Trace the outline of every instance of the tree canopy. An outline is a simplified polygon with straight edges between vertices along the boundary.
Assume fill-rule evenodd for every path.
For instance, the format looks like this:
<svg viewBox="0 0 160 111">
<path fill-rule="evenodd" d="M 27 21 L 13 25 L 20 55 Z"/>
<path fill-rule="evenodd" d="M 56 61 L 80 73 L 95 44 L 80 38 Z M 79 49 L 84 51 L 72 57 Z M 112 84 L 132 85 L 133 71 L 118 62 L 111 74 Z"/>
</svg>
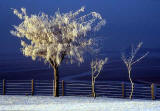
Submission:
<svg viewBox="0 0 160 111">
<path fill-rule="evenodd" d="M 91 12 L 85 15 L 79 13 L 84 12 L 85 8 L 81 7 L 80 9 L 74 12 L 71 11 L 67 13 L 60 13 L 60 11 L 55 12 L 54 16 L 50 16 L 44 13 L 41 13 L 37 15 L 33 14 L 29 15 L 27 15 L 26 10 L 25 8 L 21 8 L 21 12 L 20 13 L 17 9 L 13 9 L 14 14 L 18 16 L 22 21 L 18 26 L 14 26 L 15 30 L 12 30 L 11 33 L 12 34 L 20 38 L 21 38 L 22 51 L 25 56 L 31 56 L 34 61 L 37 57 L 43 58 L 46 62 L 52 62 L 53 65 L 60 65 L 65 56 L 71 62 L 77 61 L 81 63 L 81 62 L 85 61 L 84 60 L 83 54 L 86 48 L 92 46 L 93 44 L 93 38 L 90 38 L 86 37 L 87 33 L 91 31 L 97 31 L 106 23 L 99 13 L 95 12 Z"/>
</svg>

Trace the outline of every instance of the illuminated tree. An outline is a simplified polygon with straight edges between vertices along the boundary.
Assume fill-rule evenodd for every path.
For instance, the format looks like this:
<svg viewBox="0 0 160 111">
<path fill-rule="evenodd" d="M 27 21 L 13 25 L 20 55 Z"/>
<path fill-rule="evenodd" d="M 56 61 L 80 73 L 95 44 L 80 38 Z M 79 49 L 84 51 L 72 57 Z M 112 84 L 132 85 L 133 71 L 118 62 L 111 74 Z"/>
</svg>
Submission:
<svg viewBox="0 0 160 111">
<path fill-rule="evenodd" d="M 34 60 L 37 58 L 43 59 L 46 63 L 50 63 L 50 64 L 54 70 L 54 95 L 55 97 L 59 96 L 59 84 L 58 86 L 59 76 L 58 69 L 64 59 L 68 59 L 71 63 L 74 62 L 80 63 L 84 62 L 84 56 L 83 56 L 86 49 L 90 48 L 94 45 L 93 40 L 94 39 L 89 37 L 88 38 L 87 33 L 93 31 L 98 31 L 101 27 L 101 26 L 105 25 L 105 20 L 103 20 L 100 14 L 96 12 L 91 12 L 87 14 L 82 16 L 81 12 L 84 12 L 84 7 L 82 7 L 82 8 L 75 12 L 70 11 L 69 13 L 61 13 L 58 11 L 52 16 L 48 16 L 47 14 L 43 13 L 37 14 L 39 15 L 32 14 L 28 16 L 25 8 L 21 8 L 21 12 L 15 9 L 13 9 L 14 14 L 18 16 L 22 21 L 18 26 L 14 26 L 15 30 L 13 31 L 12 29 L 11 34 L 12 34 L 20 38 L 22 47 L 21 49 L 24 55 L 26 56 L 30 56 Z"/>
<path fill-rule="evenodd" d="M 97 77 L 98 77 L 103 67 L 103 65 L 107 62 L 108 58 L 103 59 L 105 60 L 100 59 L 96 59 L 94 62 L 92 59 L 91 66 L 92 82 L 92 95 L 95 99 L 96 96 L 95 89 L 95 81 Z"/>
<path fill-rule="evenodd" d="M 130 97 L 128 98 L 132 99 L 133 92 L 134 88 L 134 84 L 131 77 L 132 65 L 133 65 L 141 60 L 148 55 L 149 52 L 146 53 L 142 56 L 135 60 L 135 57 L 137 53 L 143 44 L 141 41 L 137 46 L 136 48 L 132 47 L 131 50 L 131 51 L 130 55 L 126 57 L 123 52 L 123 54 L 122 54 L 121 58 L 125 64 L 127 68 L 129 76 L 129 79 L 131 83 L 131 90 Z"/>
</svg>

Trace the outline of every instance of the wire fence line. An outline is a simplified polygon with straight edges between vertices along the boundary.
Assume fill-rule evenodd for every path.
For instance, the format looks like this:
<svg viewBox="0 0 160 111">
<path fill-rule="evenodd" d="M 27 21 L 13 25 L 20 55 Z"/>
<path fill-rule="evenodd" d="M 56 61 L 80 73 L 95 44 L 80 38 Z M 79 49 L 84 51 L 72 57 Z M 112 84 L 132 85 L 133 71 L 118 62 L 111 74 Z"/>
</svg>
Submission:
<svg viewBox="0 0 160 111">
<path fill-rule="evenodd" d="M 54 90 L 54 81 L 52 80 L 0 80 L 0 95 L 34 95 L 53 96 Z M 129 98 L 129 97 L 131 90 L 131 84 L 127 82 L 109 81 L 96 81 L 95 86 L 96 97 L 97 96 L 105 96 L 115 98 Z M 92 87 L 90 82 L 84 81 L 63 81 L 63 80 L 59 82 L 59 88 L 60 96 L 91 96 L 92 94 Z M 153 99 L 160 99 L 160 85 L 158 84 L 150 83 L 144 84 L 136 83 L 134 86 L 133 98 Z"/>
</svg>

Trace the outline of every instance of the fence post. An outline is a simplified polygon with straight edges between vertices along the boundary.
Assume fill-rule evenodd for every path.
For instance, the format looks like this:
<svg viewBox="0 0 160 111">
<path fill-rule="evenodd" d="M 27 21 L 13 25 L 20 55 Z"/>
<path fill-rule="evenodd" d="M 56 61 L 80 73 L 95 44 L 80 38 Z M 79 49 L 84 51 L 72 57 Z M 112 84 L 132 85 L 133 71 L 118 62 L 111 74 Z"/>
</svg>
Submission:
<svg viewBox="0 0 160 111">
<path fill-rule="evenodd" d="M 3 95 L 5 95 L 5 79 L 3 79 Z"/>
<path fill-rule="evenodd" d="M 125 98 L 125 87 L 124 82 L 120 85 L 122 85 L 122 98 Z"/>
<path fill-rule="evenodd" d="M 31 91 L 33 97 L 34 93 L 34 80 L 32 78 L 31 82 L 32 92 Z"/>
<path fill-rule="evenodd" d="M 53 97 L 54 95 L 54 79 L 53 81 Z"/>
<path fill-rule="evenodd" d="M 64 96 L 64 80 L 62 80 L 62 96 Z"/>
<path fill-rule="evenodd" d="M 153 82 L 151 85 L 151 94 L 152 100 L 155 100 L 156 98 L 156 86 Z"/>
</svg>

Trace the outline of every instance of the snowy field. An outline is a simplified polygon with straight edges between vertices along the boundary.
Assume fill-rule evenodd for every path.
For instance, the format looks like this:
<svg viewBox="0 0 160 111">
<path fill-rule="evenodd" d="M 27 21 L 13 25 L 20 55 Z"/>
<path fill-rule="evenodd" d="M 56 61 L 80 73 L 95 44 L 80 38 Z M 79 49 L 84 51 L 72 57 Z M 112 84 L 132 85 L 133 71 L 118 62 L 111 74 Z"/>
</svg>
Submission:
<svg viewBox="0 0 160 111">
<path fill-rule="evenodd" d="M 0 111 L 13 111 L 11 110 L 18 111 L 160 111 L 160 101 L 144 100 L 138 100 L 121 99 L 102 97 L 98 97 L 95 99 L 94 99 L 90 97 L 63 97 L 55 98 L 51 96 L 0 96 Z"/>
</svg>

